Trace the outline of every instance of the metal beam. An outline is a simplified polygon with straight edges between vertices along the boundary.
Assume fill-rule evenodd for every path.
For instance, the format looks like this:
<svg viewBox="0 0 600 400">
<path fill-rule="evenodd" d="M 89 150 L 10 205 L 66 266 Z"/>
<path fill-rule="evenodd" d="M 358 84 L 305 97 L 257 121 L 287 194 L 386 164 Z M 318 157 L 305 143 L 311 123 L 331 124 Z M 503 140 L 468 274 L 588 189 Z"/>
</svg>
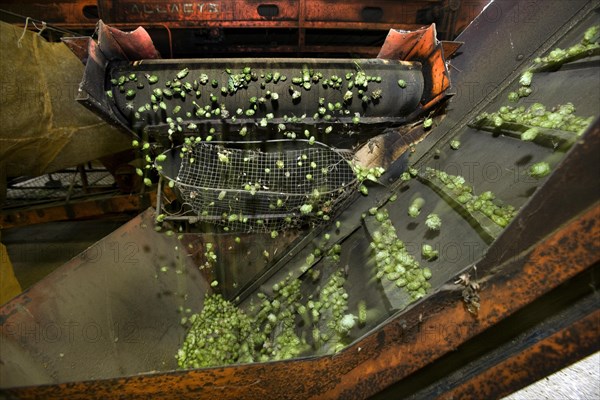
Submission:
<svg viewBox="0 0 600 400">
<path fill-rule="evenodd" d="M 55 221 L 60 221 L 90 218 L 100 218 L 105 217 L 109 214 L 118 214 L 140 212 L 156 202 L 156 191 L 147 193 L 135 195 L 114 195 L 98 197 L 92 199 L 88 199 L 68 202 L 61 204 L 46 205 L 14 210 L 3 210 L 0 214 L 0 228 L 5 229 Z"/>
</svg>

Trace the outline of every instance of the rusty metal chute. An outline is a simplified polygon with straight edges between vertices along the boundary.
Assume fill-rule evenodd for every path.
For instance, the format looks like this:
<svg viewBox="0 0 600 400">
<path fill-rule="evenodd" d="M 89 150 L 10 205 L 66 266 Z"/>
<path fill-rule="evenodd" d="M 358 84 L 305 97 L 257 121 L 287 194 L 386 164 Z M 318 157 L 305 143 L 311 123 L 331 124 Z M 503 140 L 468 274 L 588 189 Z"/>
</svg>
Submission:
<svg viewBox="0 0 600 400">
<path fill-rule="evenodd" d="M 593 118 L 586 130 L 575 139 L 570 149 L 548 147 L 499 132 L 491 133 L 468 124 L 483 112 L 492 113 L 508 104 L 508 94 L 519 89 L 521 72 L 556 48 L 566 49 L 576 44 L 590 27 L 598 25 L 598 1 L 546 2 L 529 9 L 521 1 L 497 0 L 488 7 L 488 13 L 474 21 L 459 39 L 465 43 L 449 71 L 455 95 L 445 108 L 440 110 L 428 135 L 420 124 L 397 127 L 374 139 L 379 146 L 362 148 L 367 162 L 388 167 L 380 183 L 369 186 L 369 196 L 359 196 L 339 214 L 340 228 L 332 224 L 270 240 L 267 235 L 242 238 L 244 258 L 228 251 L 235 243 L 234 235 L 185 232 L 180 239 L 155 233 L 151 209 L 49 277 L 50 278 L 0 308 L 2 355 L 18 366 L 38 371 L 35 377 L 12 369 L 11 384 L 2 387 L 8 394 L 24 398 L 154 397 L 211 398 L 367 398 L 373 396 L 418 398 L 501 397 L 598 349 L 597 273 L 600 260 L 600 194 L 597 183 L 600 126 L 598 118 L 598 55 L 534 75 L 535 94 L 517 99 L 517 106 L 544 103 L 548 109 L 570 101 L 579 115 Z M 310 354 L 298 359 L 174 371 L 173 355 L 184 332 L 173 309 L 181 306 L 200 309 L 202 295 L 215 277 L 221 281 L 223 295 L 248 309 L 256 292 L 271 293 L 273 285 L 291 272 L 296 279 L 308 276 L 299 268 L 324 233 L 342 244 L 340 257 L 348 266 L 346 279 L 352 308 L 362 299 L 375 311 L 371 322 L 352 331 L 351 343 L 336 354 Z M 374 280 L 369 246 L 376 222 L 369 209 L 385 206 L 400 236 L 417 256 L 423 242 L 438 246 L 442 260 L 429 262 L 432 290 L 415 304 L 404 294 Z M 502 230 L 485 230 L 485 224 L 447 199 L 427 167 L 464 177 L 478 194 L 489 191 L 515 208 L 515 218 Z M 65 334 L 52 344 L 16 330 L 23 325 L 27 332 L 41 332 L 52 323 L 62 323 L 68 314 L 80 325 L 93 321 L 105 334 L 94 344 L 77 335 L 72 343 Z M 117 243 L 138 243 L 137 263 L 129 264 L 123 259 L 93 258 L 113 238 Z M 438 233 L 428 231 L 422 219 L 407 218 L 407 208 L 417 195 L 425 200 L 424 213 L 439 213 L 444 224 Z M 197 271 L 207 242 L 217 242 L 221 269 Z M 132 331 L 143 343 L 122 340 L 113 327 L 131 320 L 136 321 Z M 553 168 L 549 174 L 538 179 L 529 175 L 529 167 L 543 160 Z M 83 356 L 107 363 L 95 362 L 81 370 L 60 361 L 71 356 L 76 363 Z M 405 182 L 400 179 L 408 164 L 416 169 L 416 179 Z M 303 294 L 317 293 L 319 283 L 308 279 Z M 159 333 L 143 327 L 167 320 Z M 322 275 L 330 274 L 333 267 L 318 262 Z M 163 276 L 159 270 L 164 263 L 172 263 Z M 474 293 L 478 295 L 478 307 L 473 308 Z M 177 297 L 190 289 L 188 298 Z"/>
</svg>

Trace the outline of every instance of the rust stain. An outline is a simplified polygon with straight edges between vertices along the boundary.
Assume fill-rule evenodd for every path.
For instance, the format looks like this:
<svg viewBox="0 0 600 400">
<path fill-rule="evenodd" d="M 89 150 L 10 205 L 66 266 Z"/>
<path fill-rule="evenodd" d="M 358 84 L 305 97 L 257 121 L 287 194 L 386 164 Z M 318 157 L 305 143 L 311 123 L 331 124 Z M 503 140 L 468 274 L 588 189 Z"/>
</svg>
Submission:
<svg viewBox="0 0 600 400">
<path fill-rule="evenodd" d="M 509 358 L 488 369 L 461 385 L 443 394 L 439 399 L 446 400 L 468 398 L 500 398 L 509 394 L 515 389 L 520 388 L 528 384 L 537 377 L 549 375 L 564 365 L 567 360 L 574 362 L 580 359 L 584 355 L 598 349 L 600 311 L 597 310 L 566 328 L 536 343 L 524 351 Z"/>
<path fill-rule="evenodd" d="M 210 27 L 225 28 L 254 28 L 261 27 L 270 28 L 380 30 L 397 29 L 412 30 L 421 28 L 424 23 L 417 22 L 419 13 L 430 6 L 439 7 L 443 0 L 425 2 L 415 1 L 392 2 L 388 1 L 377 1 L 366 4 L 360 1 L 337 2 L 333 8 L 330 0 L 297 1 L 271 0 L 267 2 L 210 0 L 193 2 L 189 1 L 131 0 L 70 0 L 51 3 L 6 1 L 3 8 L 44 21 L 55 26 L 74 29 L 93 28 L 100 18 L 114 26 L 118 24 L 150 26 L 163 23 L 170 28 L 185 29 L 193 29 Z M 451 8 L 446 10 L 449 17 L 444 20 L 441 30 L 447 38 L 454 37 L 478 12 L 487 3 L 481 0 L 473 4 L 469 4 L 458 9 Z M 260 11 L 269 5 L 271 12 L 265 13 Z M 457 23 L 452 23 L 453 17 L 458 19 Z"/>
</svg>

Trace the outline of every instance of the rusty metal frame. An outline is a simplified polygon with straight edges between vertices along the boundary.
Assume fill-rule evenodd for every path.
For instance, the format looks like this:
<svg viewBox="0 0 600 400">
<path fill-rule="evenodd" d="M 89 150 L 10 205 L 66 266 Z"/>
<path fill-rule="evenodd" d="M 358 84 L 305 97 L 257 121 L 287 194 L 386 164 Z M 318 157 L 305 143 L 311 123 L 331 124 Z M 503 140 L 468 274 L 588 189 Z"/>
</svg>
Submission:
<svg viewBox="0 0 600 400">
<path fill-rule="evenodd" d="M 334 8 L 328 0 L 296 0 L 291 2 L 279 0 L 262 2 L 217 0 L 206 2 L 186 2 L 115 0 L 75 0 L 57 2 L 50 4 L 37 4 L 9 1 L 0 3 L 0 9 L 41 20 L 58 28 L 77 30 L 93 30 L 99 18 L 117 29 L 134 29 L 140 25 L 147 29 L 166 30 L 170 57 L 173 58 L 173 35 L 188 30 L 204 29 L 218 35 L 226 29 L 285 29 L 293 31 L 297 38 L 296 43 L 291 45 L 271 44 L 262 47 L 241 43 L 225 46 L 221 44 L 199 47 L 198 51 L 211 53 L 236 52 L 323 53 L 350 53 L 370 56 L 375 54 L 380 43 L 358 47 L 353 43 L 325 46 L 320 43 L 306 43 L 308 31 L 325 30 L 338 30 L 347 31 L 349 35 L 363 31 L 379 31 L 384 35 L 389 29 L 416 30 L 433 21 L 419 22 L 418 11 L 433 7 L 443 12 L 445 17 L 438 21 L 442 39 L 452 40 L 461 28 L 467 25 L 485 5 L 486 1 L 471 2 L 463 4 L 459 1 L 437 0 L 398 2 L 382 0 L 367 3 L 359 0 L 336 3 Z M 257 9 L 262 6 L 277 7 L 278 16 L 262 16 Z M 364 14 L 366 9 L 379 13 L 373 21 Z M 92 18 L 83 11 L 87 8 L 93 9 L 98 14 L 98 18 Z"/>
<path fill-rule="evenodd" d="M 399 394 L 408 400 L 424 399 L 481 398 L 501 398 L 533 382 L 543 378 L 598 350 L 600 344 L 595 340 L 600 332 L 600 317 L 597 300 L 599 265 L 595 264 L 524 307 L 507 318 L 425 367 L 374 396 L 373 400 L 395 397 Z M 431 334 L 424 329 L 423 335 Z"/>
<path fill-rule="evenodd" d="M 0 228 L 6 229 L 35 224 L 58 221 L 74 220 L 88 218 L 98 218 L 113 214 L 136 213 L 140 212 L 156 202 L 156 191 L 135 195 L 103 195 L 102 197 L 68 202 L 61 204 L 46 205 L 13 210 L 2 210 L 0 213 Z"/>
<path fill-rule="evenodd" d="M 299 0 L 291 1 L 275 0 L 262 2 L 250 1 L 230 1 L 218 0 L 202 2 L 135 1 L 127 0 L 76 0 L 44 4 L 3 1 L 2 8 L 46 21 L 58 27 L 74 29 L 94 29 L 97 19 L 84 16 L 84 7 L 96 7 L 99 17 L 114 26 L 118 24 L 142 25 L 157 23 L 164 24 L 170 28 L 263 28 L 324 29 L 381 30 L 386 31 L 391 28 L 411 30 L 420 28 L 423 24 L 406 21 L 415 19 L 416 11 L 428 5 L 442 5 L 446 0 L 433 0 L 404 2 L 400 3 L 382 0 L 368 3 L 358 0 L 353 0 L 336 4 L 335 10 L 331 9 L 331 4 L 325 0 Z M 382 15 L 371 21 L 360 16 L 364 8 L 379 9 Z M 274 16 L 261 16 L 257 9 L 262 5 L 277 7 L 278 14 Z M 447 8 L 452 12 L 457 12 L 451 7 Z"/>
<path fill-rule="evenodd" d="M 477 374 L 459 385 L 445 392 L 437 398 L 441 399 L 470 398 L 499 398 L 508 395 L 517 389 L 528 385 L 532 382 L 549 375 L 599 350 L 597 339 L 600 333 L 599 325 L 600 319 L 600 312 L 597 308 L 595 295 L 591 295 L 586 304 L 577 304 L 584 309 L 567 310 L 577 314 L 579 318 L 552 334 L 534 343 L 529 347 L 492 366 L 482 370 Z"/>
</svg>

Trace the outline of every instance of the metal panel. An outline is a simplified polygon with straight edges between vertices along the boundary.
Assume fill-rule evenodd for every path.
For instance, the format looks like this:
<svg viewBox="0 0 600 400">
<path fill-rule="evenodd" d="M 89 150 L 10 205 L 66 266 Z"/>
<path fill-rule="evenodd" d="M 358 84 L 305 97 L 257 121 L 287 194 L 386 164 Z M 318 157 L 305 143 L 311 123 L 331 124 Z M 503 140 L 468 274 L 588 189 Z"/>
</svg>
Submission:
<svg viewBox="0 0 600 400">
<path fill-rule="evenodd" d="M 97 379 L 177 367 L 173 356 L 184 330 L 180 323 L 181 315 L 177 309 L 199 310 L 203 301 L 203 294 L 209 286 L 206 279 L 194 265 L 179 241 L 153 231 L 153 212 L 147 211 L 129 222 L 76 257 L 38 284 L 3 306 L 0 312 L 0 345 L 2 352 L 1 380 L 3 384 L 26 385 L 61 381 Z M 37 365 L 35 374 L 31 374 L 28 366 Z"/>
</svg>

